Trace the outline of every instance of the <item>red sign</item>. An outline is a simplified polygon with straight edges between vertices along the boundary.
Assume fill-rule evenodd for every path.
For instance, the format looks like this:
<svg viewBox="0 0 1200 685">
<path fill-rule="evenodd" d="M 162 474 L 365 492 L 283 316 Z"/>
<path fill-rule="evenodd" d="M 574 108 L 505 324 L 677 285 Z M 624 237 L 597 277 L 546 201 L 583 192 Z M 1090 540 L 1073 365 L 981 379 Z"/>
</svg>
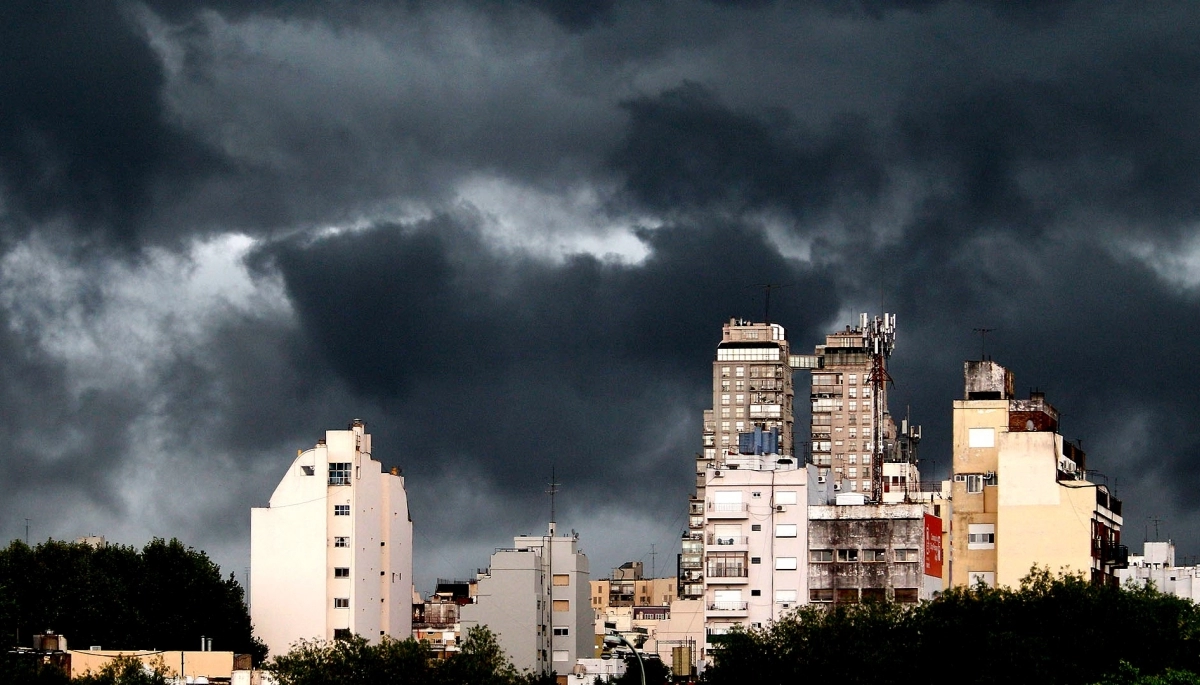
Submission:
<svg viewBox="0 0 1200 685">
<path fill-rule="evenodd" d="M 925 512 L 924 517 L 924 575 L 943 578 L 943 570 L 942 521 L 937 517 Z"/>
</svg>

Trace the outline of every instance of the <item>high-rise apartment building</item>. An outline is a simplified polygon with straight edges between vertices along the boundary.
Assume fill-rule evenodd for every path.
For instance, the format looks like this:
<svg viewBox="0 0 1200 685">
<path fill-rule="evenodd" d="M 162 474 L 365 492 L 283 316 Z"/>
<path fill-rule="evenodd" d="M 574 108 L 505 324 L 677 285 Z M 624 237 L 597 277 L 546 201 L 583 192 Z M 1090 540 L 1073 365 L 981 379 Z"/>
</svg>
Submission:
<svg viewBox="0 0 1200 685">
<path fill-rule="evenodd" d="M 371 436 L 357 419 L 345 430 L 329 431 L 312 449 L 300 450 L 273 493 L 267 507 L 251 510 L 251 616 L 255 629 L 273 655 L 285 653 L 298 639 L 335 639 L 355 633 L 376 644 L 385 635 L 399 639 L 410 637 L 412 613 L 412 527 L 403 477 L 394 469 L 387 473 L 372 456 Z"/>
<path fill-rule="evenodd" d="M 858 324 L 827 335 L 824 344 L 815 347 L 811 384 L 811 462 L 819 468 L 818 477 L 831 483 L 835 491 L 866 493 L 869 500 L 881 498 L 881 493 L 874 493 L 874 469 L 880 466 L 872 462 L 875 451 L 882 449 L 884 462 L 896 459 L 896 426 L 887 408 L 887 382 L 871 382 L 876 362 L 871 337 L 872 323 L 863 313 Z M 886 375 L 886 354 L 879 367 Z M 885 314 L 884 320 L 893 321 L 894 317 Z M 876 406 L 875 393 L 882 394 Z"/>
<path fill-rule="evenodd" d="M 1120 543 L 1122 504 L 1105 485 L 1087 480 L 1084 452 L 1058 434 L 1059 412 L 1037 391 L 1027 399 L 1015 398 L 1012 372 L 989 360 L 964 362 L 964 398 L 953 402 L 953 523 L 951 527 L 950 584 L 957 586 L 976 584 L 1017 586 L 1033 565 L 1082 573 L 1099 583 L 1116 583 L 1115 570 L 1126 566 L 1128 551 Z"/>
</svg>

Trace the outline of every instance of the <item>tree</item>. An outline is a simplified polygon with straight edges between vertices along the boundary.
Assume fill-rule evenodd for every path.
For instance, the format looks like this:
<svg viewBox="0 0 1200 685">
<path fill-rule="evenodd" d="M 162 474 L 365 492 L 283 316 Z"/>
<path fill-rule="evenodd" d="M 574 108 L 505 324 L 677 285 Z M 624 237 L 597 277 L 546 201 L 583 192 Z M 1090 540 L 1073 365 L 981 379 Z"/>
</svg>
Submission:
<svg viewBox="0 0 1200 685">
<path fill-rule="evenodd" d="M 97 644 L 120 648 L 195 649 L 201 636 L 213 637 L 214 648 L 250 654 L 258 661 L 266 655 L 266 647 L 254 637 L 241 586 L 232 577 L 222 579 L 219 568 L 206 555 L 175 540 L 154 539 L 140 551 L 132 547 L 116 545 L 96 548 L 86 545 L 49 540 L 32 548 L 17 540 L 0 552 L 0 584 L 6 591 L 0 605 L 0 629 L 9 645 L 34 633 L 52 629 L 78 644 Z"/>
<path fill-rule="evenodd" d="M 1068 685 L 1095 683 L 1117 672 L 1122 662 L 1152 677 L 1174 671 L 1200 671 L 1200 609 L 1189 601 L 1158 593 L 1151 588 L 1125 589 L 1094 585 L 1075 575 L 1057 575 L 1034 568 L 1018 589 L 977 587 L 951 589 L 933 601 L 914 606 L 880 603 L 802 608 L 764 629 L 733 632 L 726 636 L 705 679 L 714 684 L 747 682 L 776 683 L 827 679 L 847 683 L 900 683 L 920 678 L 925 667 L 932 673 L 953 673 L 956 679 L 977 683 L 1033 682 Z"/>
<path fill-rule="evenodd" d="M 104 666 L 97 674 L 90 673 L 71 680 L 72 685 L 167 685 L 164 665 L 160 662 L 153 665 L 148 665 L 134 657 L 118 657 Z"/>
<path fill-rule="evenodd" d="M 301 641 L 286 654 L 272 658 L 265 665 L 280 685 L 391 685 L 424 684 L 432 681 L 432 667 L 425 647 L 412 639 L 399 641 L 384 637 L 379 645 L 373 646 L 360 636 L 352 636 L 348 639 L 336 641 Z"/>
</svg>

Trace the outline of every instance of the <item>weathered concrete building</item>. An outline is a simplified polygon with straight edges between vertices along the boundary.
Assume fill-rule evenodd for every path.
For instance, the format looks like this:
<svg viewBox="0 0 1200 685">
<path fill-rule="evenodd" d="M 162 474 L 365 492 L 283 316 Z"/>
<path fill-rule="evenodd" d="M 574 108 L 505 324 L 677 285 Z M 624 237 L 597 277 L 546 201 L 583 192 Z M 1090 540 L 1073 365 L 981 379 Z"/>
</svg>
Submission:
<svg viewBox="0 0 1200 685">
<path fill-rule="evenodd" d="M 933 512 L 942 505 L 931 503 L 899 503 L 867 504 L 862 502 L 862 495 L 841 495 L 842 504 L 809 506 L 808 511 L 808 601 L 814 603 L 852 603 L 889 600 L 905 603 L 931 598 L 942 589 L 942 520 Z"/>
</svg>

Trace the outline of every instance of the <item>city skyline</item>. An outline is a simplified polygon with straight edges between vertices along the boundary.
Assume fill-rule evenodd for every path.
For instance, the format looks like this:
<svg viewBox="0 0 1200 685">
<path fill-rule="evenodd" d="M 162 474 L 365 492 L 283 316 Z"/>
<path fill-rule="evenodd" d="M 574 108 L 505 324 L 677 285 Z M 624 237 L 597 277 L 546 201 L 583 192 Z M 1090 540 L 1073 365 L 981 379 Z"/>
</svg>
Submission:
<svg viewBox="0 0 1200 685">
<path fill-rule="evenodd" d="M 361 417 L 378 441 L 382 466 L 403 468 L 411 503 L 418 590 L 484 565 L 492 549 L 545 526 L 550 468 L 557 469 L 559 530 L 575 529 L 597 575 L 630 559 L 671 567 L 691 492 L 703 410 L 712 408 L 711 364 L 722 321 L 765 319 L 764 283 L 790 286 L 771 293 L 770 319 L 785 327 L 793 352 L 806 353 L 862 313 L 898 315 L 889 408 L 923 426 L 922 475 L 943 478 L 950 464 L 951 402 L 958 397 L 962 361 L 988 355 L 1061 407 L 1063 436 L 1076 439 L 1126 503 L 1126 538 L 1135 547 L 1150 516 L 1186 557 L 1200 551 L 1200 405 L 1192 336 L 1200 319 L 1200 219 L 1193 36 L 1200 10 L 1187 2 L 1144 8 L 1064 2 L 1034 9 L 989 2 L 602 2 L 565 6 L 534 1 L 354 5 L 122 2 L 92 7 L 5 6 L 0 49 L 9 61 L 0 111 L 0 427 L 9 435 L 0 503 L 7 538 L 69 539 L 93 533 L 138 547 L 153 536 L 181 538 L 242 578 L 249 561 L 249 509 L 265 505 L 282 469 L 320 432 Z M 795 442 L 807 440 L 807 423 L 797 417 Z"/>
</svg>

